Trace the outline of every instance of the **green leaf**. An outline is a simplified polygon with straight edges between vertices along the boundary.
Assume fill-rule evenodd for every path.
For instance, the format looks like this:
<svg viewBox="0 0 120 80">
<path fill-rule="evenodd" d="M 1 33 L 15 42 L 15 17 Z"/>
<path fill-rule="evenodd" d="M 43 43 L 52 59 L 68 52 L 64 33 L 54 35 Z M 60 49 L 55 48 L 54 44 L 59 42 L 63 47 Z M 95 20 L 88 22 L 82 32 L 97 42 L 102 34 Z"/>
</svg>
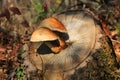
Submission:
<svg viewBox="0 0 120 80">
<path fill-rule="evenodd" d="M 36 23 L 38 23 L 41 19 L 42 21 L 42 17 L 41 16 L 37 17 L 37 18 L 35 22 Z"/>
<path fill-rule="evenodd" d="M 119 24 L 116 28 L 118 31 L 118 35 L 120 38 L 120 26 Z"/>
<path fill-rule="evenodd" d="M 34 2 L 33 5 L 35 9 L 39 14 L 43 12 L 45 11 L 42 9 L 42 4 L 39 2 Z"/>
<path fill-rule="evenodd" d="M 25 51 L 21 49 L 18 51 L 19 54 L 23 54 Z"/>
<path fill-rule="evenodd" d="M 120 30 L 120 25 L 119 25 L 115 28 L 118 30 Z"/>
<path fill-rule="evenodd" d="M 16 74 L 17 78 L 21 78 L 25 75 L 24 74 L 21 67 L 18 67 L 17 69 L 17 73 Z"/>
</svg>

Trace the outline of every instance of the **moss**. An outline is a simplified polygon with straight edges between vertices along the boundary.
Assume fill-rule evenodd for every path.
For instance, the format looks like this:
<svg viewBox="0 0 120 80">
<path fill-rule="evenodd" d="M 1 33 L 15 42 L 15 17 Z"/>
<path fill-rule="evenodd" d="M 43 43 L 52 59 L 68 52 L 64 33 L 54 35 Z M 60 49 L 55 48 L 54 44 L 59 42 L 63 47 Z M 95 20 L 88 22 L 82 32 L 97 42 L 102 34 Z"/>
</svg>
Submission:
<svg viewBox="0 0 120 80">
<path fill-rule="evenodd" d="M 118 74 L 115 72 L 118 68 L 118 65 L 117 65 L 115 57 L 114 52 L 110 46 L 110 45 L 107 40 L 108 40 L 106 37 L 104 44 L 105 45 L 102 45 L 100 49 L 99 49 L 92 55 L 93 59 L 89 61 L 85 67 L 81 68 L 80 68 L 77 70 L 75 72 L 68 80 L 114 80 L 118 78 Z"/>
</svg>

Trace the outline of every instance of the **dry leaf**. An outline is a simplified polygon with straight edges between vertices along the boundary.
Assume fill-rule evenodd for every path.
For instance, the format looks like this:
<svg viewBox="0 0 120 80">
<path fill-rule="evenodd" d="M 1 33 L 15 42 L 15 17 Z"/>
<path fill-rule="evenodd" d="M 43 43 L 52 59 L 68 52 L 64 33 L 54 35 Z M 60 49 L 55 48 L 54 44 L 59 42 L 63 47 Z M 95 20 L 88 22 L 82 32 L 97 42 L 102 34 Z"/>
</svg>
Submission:
<svg viewBox="0 0 120 80">
<path fill-rule="evenodd" d="M 5 14 L 3 15 L 8 19 L 6 20 L 10 20 L 10 13 L 8 9 L 4 9 L 6 10 L 1 14 Z"/>
<path fill-rule="evenodd" d="M 0 60 L 6 60 L 6 55 L 1 53 L 0 54 Z"/>
<path fill-rule="evenodd" d="M 118 32 L 118 30 L 115 30 L 111 32 L 111 37 L 113 40 L 117 40 Z"/>
<path fill-rule="evenodd" d="M 0 46 L 0 52 L 5 52 L 6 50 L 6 49 Z"/>
<path fill-rule="evenodd" d="M 29 27 L 29 23 L 25 20 L 21 23 L 24 27 Z"/>
<path fill-rule="evenodd" d="M 21 15 L 21 13 L 17 7 L 10 7 L 9 10 L 10 10 L 15 14 Z"/>
<path fill-rule="evenodd" d="M 114 48 L 116 56 L 118 61 L 120 62 L 120 43 L 116 42 L 114 44 Z"/>
<path fill-rule="evenodd" d="M 0 19 L 2 17 L 6 17 L 8 19 L 6 20 L 10 20 L 10 13 L 8 9 L 5 9 L 0 15 Z"/>
<path fill-rule="evenodd" d="M 106 22 L 104 18 L 101 18 L 102 22 L 102 27 L 106 35 L 109 37 L 111 36 L 111 34 L 107 28 Z"/>
</svg>

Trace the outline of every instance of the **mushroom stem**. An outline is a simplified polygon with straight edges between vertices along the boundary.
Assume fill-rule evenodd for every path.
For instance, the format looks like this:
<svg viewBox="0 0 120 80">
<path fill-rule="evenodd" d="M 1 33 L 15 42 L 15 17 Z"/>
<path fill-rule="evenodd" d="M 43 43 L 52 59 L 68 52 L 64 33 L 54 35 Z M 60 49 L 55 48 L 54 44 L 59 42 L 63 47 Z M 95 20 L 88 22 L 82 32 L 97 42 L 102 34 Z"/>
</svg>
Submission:
<svg viewBox="0 0 120 80">
<path fill-rule="evenodd" d="M 49 42 L 45 42 L 45 43 L 54 53 L 58 53 L 66 47 L 66 43 L 65 42 L 62 38 L 58 37 L 58 40 L 60 45 L 58 46 L 56 46 L 52 44 Z"/>
</svg>

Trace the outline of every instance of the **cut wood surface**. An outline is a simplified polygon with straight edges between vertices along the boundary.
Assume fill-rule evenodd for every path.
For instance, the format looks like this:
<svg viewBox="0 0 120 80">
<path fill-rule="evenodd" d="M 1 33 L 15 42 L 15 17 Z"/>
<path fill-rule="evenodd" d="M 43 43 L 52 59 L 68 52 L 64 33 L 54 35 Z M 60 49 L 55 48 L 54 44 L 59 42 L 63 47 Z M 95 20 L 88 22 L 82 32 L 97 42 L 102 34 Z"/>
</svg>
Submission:
<svg viewBox="0 0 120 80">
<path fill-rule="evenodd" d="M 99 73 L 93 68 L 99 68 L 99 64 L 103 65 L 110 68 L 116 64 L 115 56 L 113 50 L 110 46 L 112 45 L 108 43 L 109 41 L 107 37 L 104 33 L 100 27 L 89 14 L 89 13 L 82 11 L 67 11 L 53 16 L 55 17 L 61 21 L 67 29 L 69 38 L 70 39 L 66 40 L 66 43 L 68 43 L 68 47 L 63 50 L 58 54 L 48 53 L 50 54 L 40 54 L 36 56 L 40 56 L 43 62 L 40 59 L 37 60 L 40 60 L 39 63 L 35 61 L 33 62 L 34 64 L 37 68 L 38 69 L 45 71 L 45 74 L 43 75 L 45 79 L 46 80 L 57 80 L 55 79 L 62 80 L 74 80 L 72 79 L 79 80 L 79 79 L 86 80 L 86 75 L 88 80 L 95 77 L 96 78 L 94 79 L 101 78 L 98 76 L 94 76 Z M 104 61 L 104 56 L 108 62 L 101 63 Z M 91 77 L 90 75 L 91 73 L 94 77 Z M 107 69 L 102 72 L 104 75 L 104 71 L 107 71 Z M 96 59 L 98 59 L 99 62 L 98 63 Z M 69 46 L 69 43 L 73 43 L 71 44 Z M 33 61 L 34 59 L 34 57 L 32 57 Z M 101 67 L 100 65 L 100 69 L 102 69 Z M 111 72 L 108 74 L 111 74 L 112 70 Z M 103 61 L 102 59 L 100 58 L 103 58 Z M 87 69 L 88 71 L 88 72 L 86 71 Z M 95 65 L 97 66 L 92 66 Z M 92 69 L 93 71 L 91 71 Z M 94 73 L 92 72 L 94 71 Z M 37 57 L 35 58 L 36 59 Z M 100 60 L 102 61 L 99 61 Z M 42 64 L 43 63 L 43 66 Z M 109 65 L 111 66 L 108 66 Z M 41 68 L 42 67 L 44 68 Z M 50 77 L 52 78 L 49 78 Z"/>
</svg>

